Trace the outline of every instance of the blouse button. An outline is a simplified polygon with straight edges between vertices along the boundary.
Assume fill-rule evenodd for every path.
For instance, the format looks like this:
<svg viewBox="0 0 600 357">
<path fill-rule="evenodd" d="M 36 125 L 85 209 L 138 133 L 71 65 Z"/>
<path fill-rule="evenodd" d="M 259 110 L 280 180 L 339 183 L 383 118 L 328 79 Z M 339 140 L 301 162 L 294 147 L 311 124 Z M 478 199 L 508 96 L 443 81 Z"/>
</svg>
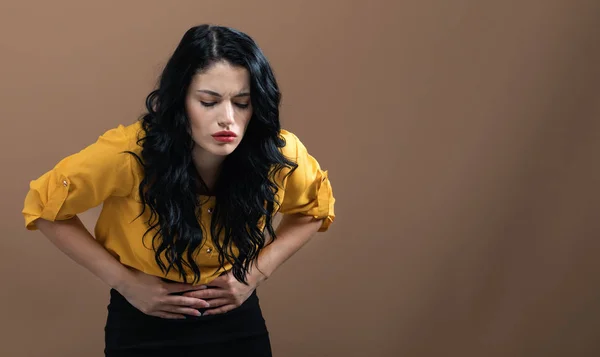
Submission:
<svg viewBox="0 0 600 357">
<path fill-rule="evenodd" d="M 211 248 L 207 248 L 206 251 L 209 255 L 211 253 L 213 249 Z"/>
<path fill-rule="evenodd" d="M 64 181 L 62 182 L 64 187 L 67 187 L 68 186 L 68 182 L 66 180 L 62 180 Z"/>
<path fill-rule="evenodd" d="M 208 210 L 207 210 L 209 214 L 212 214 L 214 209 L 211 207 L 212 208 L 208 208 Z"/>
</svg>

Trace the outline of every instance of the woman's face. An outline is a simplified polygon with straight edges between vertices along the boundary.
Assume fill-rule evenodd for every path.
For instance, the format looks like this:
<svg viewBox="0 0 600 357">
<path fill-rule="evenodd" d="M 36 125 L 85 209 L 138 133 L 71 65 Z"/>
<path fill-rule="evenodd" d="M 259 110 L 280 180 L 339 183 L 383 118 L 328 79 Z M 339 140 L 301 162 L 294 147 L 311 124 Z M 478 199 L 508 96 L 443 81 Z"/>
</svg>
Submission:
<svg viewBox="0 0 600 357">
<path fill-rule="evenodd" d="M 204 158 L 211 156 L 226 156 L 232 153 L 242 140 L 253 111 L 250 99 L 250 75 L 244 67 L 233 66 L 226 62 L 221 61 L 213 64 L 193 77 L 186 98 L 186 109 L 190 124 L 192 137 L 196 145 L 195 153 Z"/>
</svg>

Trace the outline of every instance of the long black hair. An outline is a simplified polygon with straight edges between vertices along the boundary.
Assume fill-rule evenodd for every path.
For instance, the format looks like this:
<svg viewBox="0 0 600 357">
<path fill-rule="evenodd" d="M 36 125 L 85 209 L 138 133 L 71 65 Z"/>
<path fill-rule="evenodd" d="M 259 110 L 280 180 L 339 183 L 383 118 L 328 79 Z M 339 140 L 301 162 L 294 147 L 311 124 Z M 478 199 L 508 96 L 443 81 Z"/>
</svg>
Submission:
<svg viewBox="0 0 600 357">
<path fill-rule="evenodd" d="M 251 102 L 253 113 L 244 136 L 238 147 L 224 160 L 220 175 L 213 192 L 216 198 L 209 229 L 213 244 L 218 252 L 221 267 L 227 262 L 233 266 L 232 273 L 238 281 L 246 283 L 246 274 L 266 242 L 266 232 L 273 239 L 277 238 L 271 221 L 277 209 L 276 193 L 280 184 L 275 179 L 283 169 L 290 174 L 297 166 L 279 151 L 286 144 L 280 134 L 279 109 L 281 95 L 272 70 L 263 52 L 249 36 L 235 29 L 211 25 L 199 25 L 187 30 L 162 72 L 158 85 L 146 98 L 146 113 L 140 118 L 144 134 L 137 142 L 142 147 L 140 156 L 132 152 L 143 167 L 144 177 L 139 186 L 139 194 L 143 207 L 141 215 L 149 208 L 148 229 L 143 236 L 154 230 L 152 243 L 157 263 L 164 273 L 175 268 L 186 282 L 185 267 L 194 273 L 194 283 L 200 279 L 200 270 L 193 258 L 205 240 L 199 217 L 203 203 L 200 198 L 208 189 L 195 168 L 192 158 L 193 139 L 185 107 L 185 98 L 193 76 L 217 61 L 226 61 L 232 65 L 246 68 L 250 75 Z M 160 257 L 165 256 L 166 262 Z"/>
</svg>

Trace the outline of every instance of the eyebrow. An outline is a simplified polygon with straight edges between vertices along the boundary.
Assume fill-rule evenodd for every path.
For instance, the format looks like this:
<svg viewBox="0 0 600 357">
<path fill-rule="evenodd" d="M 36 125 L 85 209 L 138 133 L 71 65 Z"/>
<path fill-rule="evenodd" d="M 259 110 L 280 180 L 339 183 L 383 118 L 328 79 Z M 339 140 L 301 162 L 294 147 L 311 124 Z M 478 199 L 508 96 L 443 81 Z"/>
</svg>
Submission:
<svg viewBox="0 0 600 357">
<path fill-rule="evenodd" d="M 205 90 L 201 89 L 196 91 L 208 94 L 214 96 L 218 97 L 222 97 L 222 95 L 216 92 L 209 90 Z M 240 92 L 240 93 L 235 95 L 234 97 L 243 97 L 250 96 L 250 93 L 248 92 Z"/>
</svg>

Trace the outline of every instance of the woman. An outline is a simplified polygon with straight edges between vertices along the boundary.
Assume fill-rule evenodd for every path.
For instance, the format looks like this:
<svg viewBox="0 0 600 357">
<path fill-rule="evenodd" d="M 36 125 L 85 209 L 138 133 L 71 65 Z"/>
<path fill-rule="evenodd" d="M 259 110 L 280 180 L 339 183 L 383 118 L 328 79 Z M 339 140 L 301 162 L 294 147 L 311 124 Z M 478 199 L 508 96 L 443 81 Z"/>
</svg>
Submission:
<svg viewBox="0 0 600 357">
<path fill-rule="evenodd" d="M 228 355 L 271 356 L 270 341 L 255 289 L 318 231 L 326 231 L 334 219 L 334 200 L 328 176 L 295 135 L 279 127 L 280 92 L 268 61 L 253 40 L 245 34 L 231 28 L 203 25 L 187 30 L 163 71 L 157 89 L 150 93 L 146 102 L 147 113 L 136 123 L 108 130 L 93 144 L 59 162 L 53 169 L 31 182 L 23 211 L 27 229 L 38 229 L 68 256 L 92 272 L 112 288 L 105 333 L 105 356 L 195 356 Z M 103 208 L 95 228 L 95 240 L 76 215 L 102 203 Z M 272 219 L 278 211 L 284 216 L 275 231 Z"/>
</svg>

